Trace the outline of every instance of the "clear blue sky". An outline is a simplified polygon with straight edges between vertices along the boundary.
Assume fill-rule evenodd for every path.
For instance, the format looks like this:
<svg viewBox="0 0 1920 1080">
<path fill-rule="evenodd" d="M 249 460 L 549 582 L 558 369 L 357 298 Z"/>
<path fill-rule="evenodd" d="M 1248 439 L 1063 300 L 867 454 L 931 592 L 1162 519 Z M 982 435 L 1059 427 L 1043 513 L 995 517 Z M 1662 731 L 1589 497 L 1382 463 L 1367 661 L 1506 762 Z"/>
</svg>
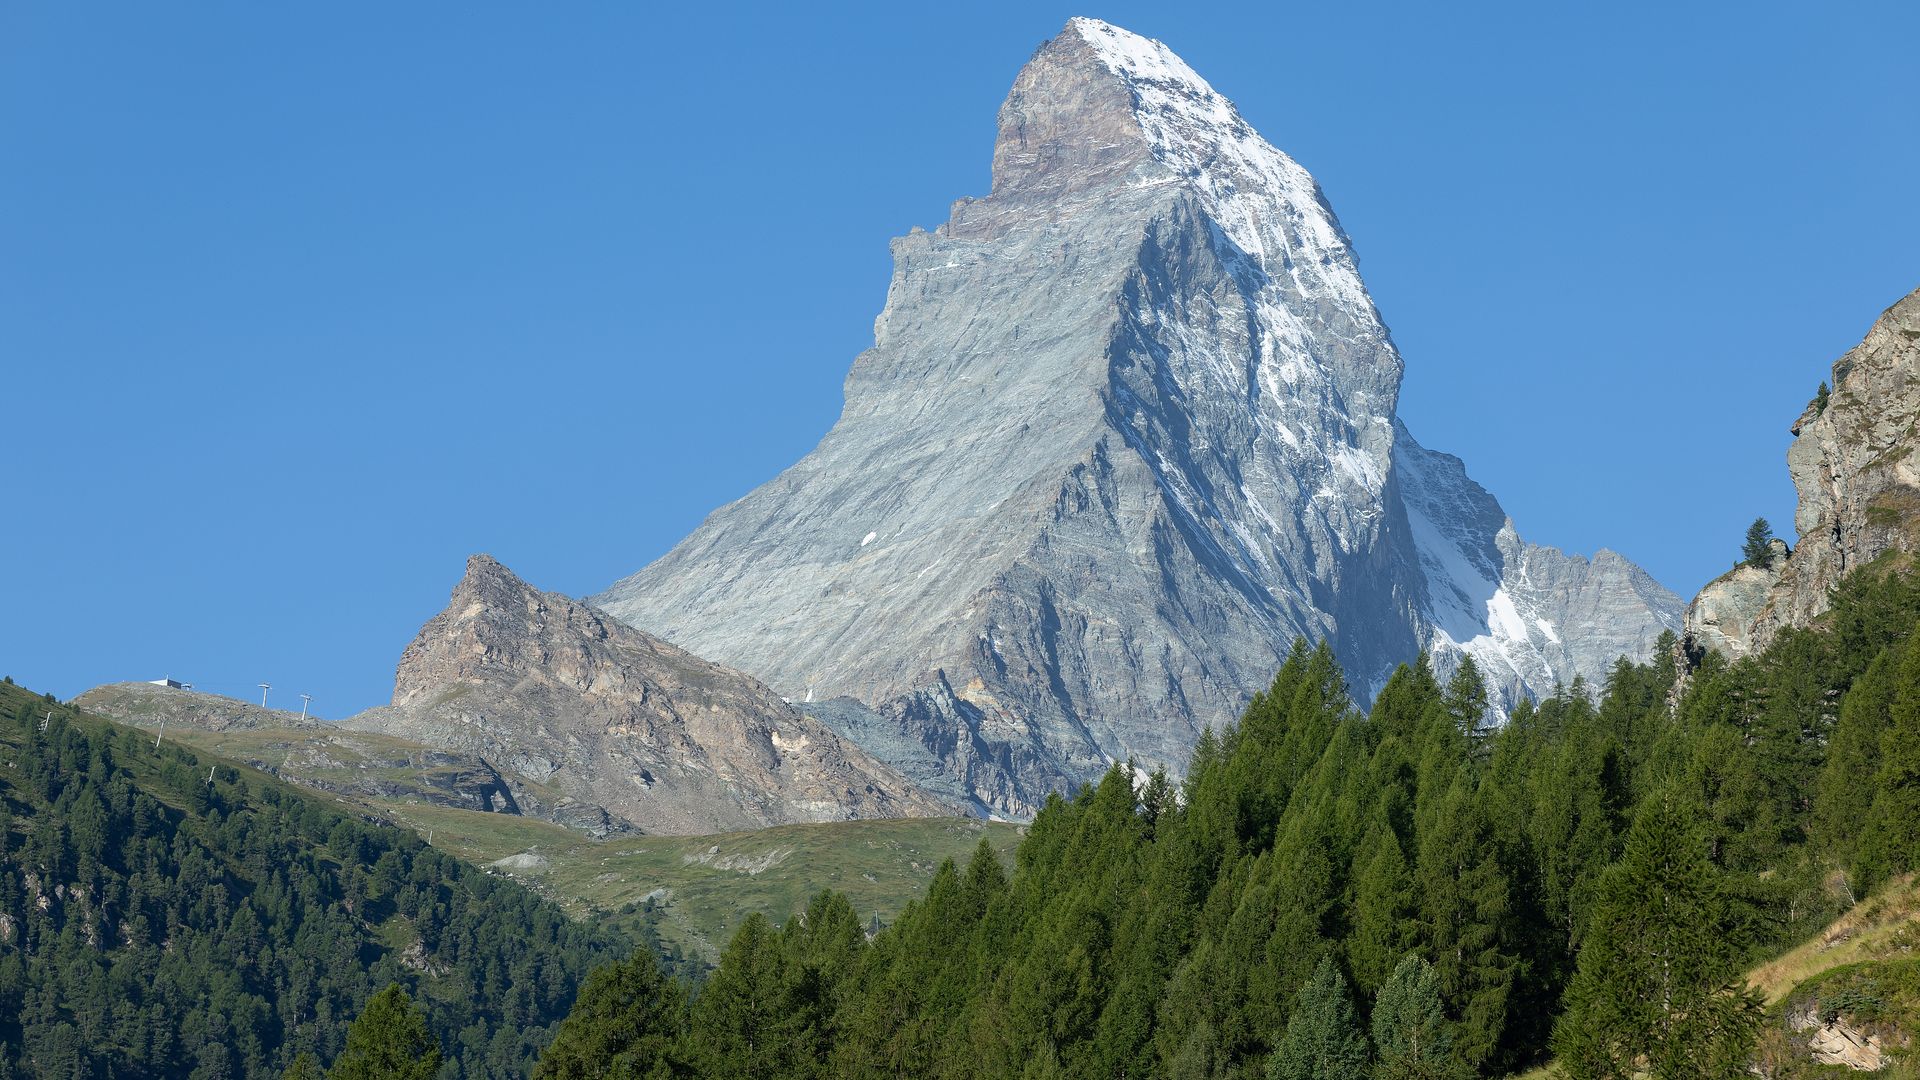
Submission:
<svg viewBox="0 0 1920 1080">
<path fill-rule="evenodd" d="M 1731 563 L 1746 522 L 1763 513 L 1791 534 L 1786 427 L 1835 359 L 1920 278 L 1920 140 L 1914 139 L 1920 4 L 1871 4 L 1154 4 L 780 5 L 747 12 L 719 5 L 45 4 L 0 8 L 0 375 L 7 405 L 0 474 L 10 511 L 0 533 L 0 672 L 66 697 L 102 681 L 170 675 L 245 697 L 264 679 L 283 705 L 304 689 L 328 717 L 384 702 L 400 649 L 444 602 L 470 551 L 489 551 L 541 587 L 586 595 L 649 562 L 700 520 L 805 453 L 838 415 L 841 381 L 885 298 L 889 237 L 943 221 L 950 200 L 986 191 L 995 112 L 1022 61 L 1073 14 L 1095 15 L 1166 41 L 1319 179 L 1357 246 L 1370 287 L 1407 360 L 1402 413 L 1424 444 L 1462 455 L 1531 539 L 1582 552 L 1612 546 L 1685 595 Z"/>
</svg>

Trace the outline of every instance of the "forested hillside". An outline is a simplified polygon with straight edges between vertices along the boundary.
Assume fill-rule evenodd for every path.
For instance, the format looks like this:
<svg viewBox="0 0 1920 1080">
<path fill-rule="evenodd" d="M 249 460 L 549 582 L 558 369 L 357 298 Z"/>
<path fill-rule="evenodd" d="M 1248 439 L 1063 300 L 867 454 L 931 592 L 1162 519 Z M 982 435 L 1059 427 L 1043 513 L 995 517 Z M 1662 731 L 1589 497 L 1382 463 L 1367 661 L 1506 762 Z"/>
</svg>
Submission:
<svg viewBox="0 0 1920 1080">
<path fill-rule="evenodd" d="M 366 822 L 250 770 L 222 765 L 147 734 L 99 721 L 10 684 L 0 686 L 0 1076 L 56 1078 L 163 1077 L 219 1078 L 276 1075 L 303 1051 L 329 1062 L 344 1048 L 348 1026 L 376 991 L 399 982 L 423 1007 L 446 1057 L 441 1076 L 524 1077 L 592 965 L 616 953 L 608 936 L 576 924 L 519 885 L 485 875 L 398 829 Z"/>
<path fill-rule="evenodd" d="M 1554 1054 L 1570 1076 L 1744 1076 L 1766 1015 L 1739 975 L 1750 962 L 1812 932 L 1877 884 L 1920 858 L 1920 586 L 1887 565 L 1849 578 L 1819 629 L 1786 632 L 1764 654 L 1730 666 L 1709 658 L 1671 706 L 1675 660 L 1617 665 L 1603 687 L 1570 686 L 1494 731 L 1480 729 L 1486 690 L 1470 666 L 1442 685 L 1424 664 L 1400 669 L 1365 715 L 1354 708 L 1329 649 L 1299 646 L 1235 728 L 1204 740 L 1185 783 L 1137 783 L 1122 766 L 1072 798 L 1049 801 L 1008 871 L 985 849 L 965 867 L 944 866 L 924 899 L 869 944 L 848 904 L 829 894 L 782 929 L 751 919 L 690 1007 L 642 955 L 598 975 L 542 1065 L 543 1076 L 658 1075 L 789 1077 L 1435 1077 L 1502 1074 Z"/>
</svg>

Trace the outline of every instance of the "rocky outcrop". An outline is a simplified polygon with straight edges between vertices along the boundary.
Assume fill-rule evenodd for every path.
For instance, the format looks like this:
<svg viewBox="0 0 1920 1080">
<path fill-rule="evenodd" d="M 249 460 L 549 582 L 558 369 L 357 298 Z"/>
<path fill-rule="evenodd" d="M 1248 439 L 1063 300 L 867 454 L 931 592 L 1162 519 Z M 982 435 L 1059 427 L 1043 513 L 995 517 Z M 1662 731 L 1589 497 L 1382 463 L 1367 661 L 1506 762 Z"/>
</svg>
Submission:
<svg viewBox="0 0 1920 1080">
<path fill-rule="evenodd" d="M 1738 571 L 1709 585 L 1690 609 L 1686 631 L 1699 646 L 1717 649 L 1732 659 L 1761 650 L 1784 628 L 1806 626 L 1826 611 L 1833 587 L 1847 574 L 1891 552 L 1920 551 L 1920 461 L 1915 455 L 1920 419 L 1920 293 L 1917 289 L 1883 313 L 1861 343 L 1833 364 L 1829 395 L 1813 400 L 1794 423 L 1787 461 L 1799 498 L 1795 519 L 1798 541 L 1788 557 L 1777 560 L 1758 606 L 1751 597 L 1762 572 Z"/>
<path fill-rule="evenodd" d="M 1787 1009 L 1786 1024 L 1792 1043 L 1804 1057 L 1822 1065 L 1840 1066 L 1854 1071 L 1878 1072 L 1889 1064 L 1886 1041 L 1882 1033 L 1838 1010 L 1823 1010 L 1819 1001 L 1799 1001 Z M 1898 1035 L 1895 1043 L 1903 1046 L 1907 1040 Z"/>
<path fill-rule="evenodd" d="M 1742 562 L 1705 586 L 1689 605 L 1684 615 L 1687 644 L 1696 649 L 1710 649 L 1730 658 L 1737 658 L 1753 651 L 1752 640 L 1755 622 L 1765 609 L 1770 595 L 1785 569 L 1790 550 L 1784 541 L 1776 539 L 1771 544 L 1773 559 L 1764 567 Z"/>
<path fill-rule="evenodd" d="M 533 589 L 489 556 L 474 555 L 446 610 L 427 623 L 399 661 L 392 704 L 342 721 L 342 727 L 393 735 L 496 763 L 501 769 L 654 833 L 703 833 L 804 821 L 952 813 L 954 808 L 935 799 L 754 680 L 612 620 L 570 598 Z"/>
<path fill-rule="evenodd" d="M 1615 555 L 1579 559 L 1524 543 L 1456 459 L 1421 449 L 1393 415 L 1403 364 L 1360 278 L 1351 245 L 1310 174 L 1255 133 L 1230 104 L 1166 47 L 1095 20 L 1075 19 L 1023 67 L 1000 113 L 989 196 L 957 202 L 947 223 L 894 241 L 895 271 L 871 348 L 853 362 L 840 419 L 807 458 L 708 520 L 666 556 L 592 600 L 619 618 L 758 676 L 795 700 L 855 699 L 864 709 L 830 708 L 828 719 L 901 767 L 1015 816 L 1124 758 L 1181 769 L 1202 726 L 1227 723 L 1272 676 L 1295 637 L 1331 641 L 1362 698 L 1425 647 L 1447 662 L 1472 654 L 1504 698 L 1603 673 L 1620 652 L 1642 657 L 1663 629 L 1678 625 L 1679 601 Z"/>
<path fill-rule="evenodd" d="M 1920 289 L 1886 310 L 1861 343 L 1833 364 L 1830 396 L 1824 407 L 1816 399 L 1795 422 L 1787 460 L 1800 499 L 1794 520 L 1800 539 L 1754 628 L 1754 647 L 1760 648 L 1783 627 L 1804 625 L 1825 611 L 1831 591 L 1843 576 L 1890 551 L 1913 552 L 1920 543 L 1920 460 L 1914 456 L 1920 412 Z"/>
</svg>

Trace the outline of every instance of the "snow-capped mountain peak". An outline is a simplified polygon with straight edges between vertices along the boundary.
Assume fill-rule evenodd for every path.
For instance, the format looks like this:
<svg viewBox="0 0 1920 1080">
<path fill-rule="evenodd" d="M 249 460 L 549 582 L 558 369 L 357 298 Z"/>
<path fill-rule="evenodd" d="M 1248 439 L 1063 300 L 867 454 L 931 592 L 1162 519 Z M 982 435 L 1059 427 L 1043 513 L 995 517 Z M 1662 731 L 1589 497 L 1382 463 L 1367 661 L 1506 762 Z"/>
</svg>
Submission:
<svg viewBox="0 0 1920 1080">
<path fill-rule="evenodd" d="M 1271 677 L 1296 637 L 1330 641 L 1362 697 L 1425 648 L 1443 665 L 1472 654 L 1502 700 L 1605 671 L 1618 654 L 1644 655 L 1680 603 L 1616 555 L 1584 560 L 1525 543 L 1456 459 L 1422 450 L 1395 417 L 1402 362 L 1361 280 L 1348 239 L 1307 170 L 1261 138 L 1226 99 L 1162 44 L 1096 21 L 1077 18 L 1024 65 L 999 113 L 990 195 L 957 202 L 947 223 L 894 240 L 895 271 L 872 347 L 853 362 L 841 418 L 806 459 L 712 517 L 669 554 L 597 598 L 613 614 L 806 700 L 901 772 L 956 786 L 998 814 L 1029 813 L 1046 794 L 1129 758 L 1181 768 L 1201 727 L 1228 722 Z"/>
</svg>

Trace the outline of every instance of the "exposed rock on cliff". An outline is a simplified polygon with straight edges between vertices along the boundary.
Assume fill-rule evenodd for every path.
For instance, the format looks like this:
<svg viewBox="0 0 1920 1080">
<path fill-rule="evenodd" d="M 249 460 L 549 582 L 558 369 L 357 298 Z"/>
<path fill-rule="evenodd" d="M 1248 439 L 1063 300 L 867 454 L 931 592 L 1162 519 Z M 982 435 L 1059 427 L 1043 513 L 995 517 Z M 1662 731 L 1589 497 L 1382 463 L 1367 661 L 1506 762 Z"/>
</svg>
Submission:
<svg viewBox="0 0 1920 1080">
<path fill-rule="evenodd" d="M 1772 589 L 1781 579 L 1790 551 L 1784 542 L 1777 539 L 1772 542 L 1773 559 L 1766 567 L 1741 563 L 1703 588 L 1685 610 L 1685 624 L 1689 646 L 1714 650 L 1732 659 L 1752 652 L 1751 639 L 1755 622 L 1765 608 Z"/>
<path fill-rule="evenodd" d="M 1686 630 L 1695 642 L 1735 658 L 1763 649 L 1783 628 L 1805 626 L 1826 611 L 1832 589 L 1846 574 L 1890 552 L 1920 551 L 1920 460 L 1914 456 L 1920 419 L 1920 293 L 1917 289 L 1883 313 L 1861 343 L 1833 364 L 1830 396 L 1811 402 L 1791 427 L 1795 437 L 1786 457 L 1799 499 L 1795 520 L 1799 544 L 1769 572 L 1753 571 L 1741 582 L 1723 578 L 1708 586 L 1689 610 Z M 1757 606 L 1752 595 L 1764 573 L 1772 574 Z"/>
<path fill-rule="evenodd" d="M 704 833 L 785 823 L 954 812 L 817 721 L 802 715 L 762 684 L 611 619 L 568 597 L 536 591 L 488 556 L 474 555 L 446 610 L 429 622 L 401 656 L 392 705 L 353 716 L 342 726 L 385 733 L 493 761 L 505 770 L 608 811 L 650 833 Z"/>
</svg>

